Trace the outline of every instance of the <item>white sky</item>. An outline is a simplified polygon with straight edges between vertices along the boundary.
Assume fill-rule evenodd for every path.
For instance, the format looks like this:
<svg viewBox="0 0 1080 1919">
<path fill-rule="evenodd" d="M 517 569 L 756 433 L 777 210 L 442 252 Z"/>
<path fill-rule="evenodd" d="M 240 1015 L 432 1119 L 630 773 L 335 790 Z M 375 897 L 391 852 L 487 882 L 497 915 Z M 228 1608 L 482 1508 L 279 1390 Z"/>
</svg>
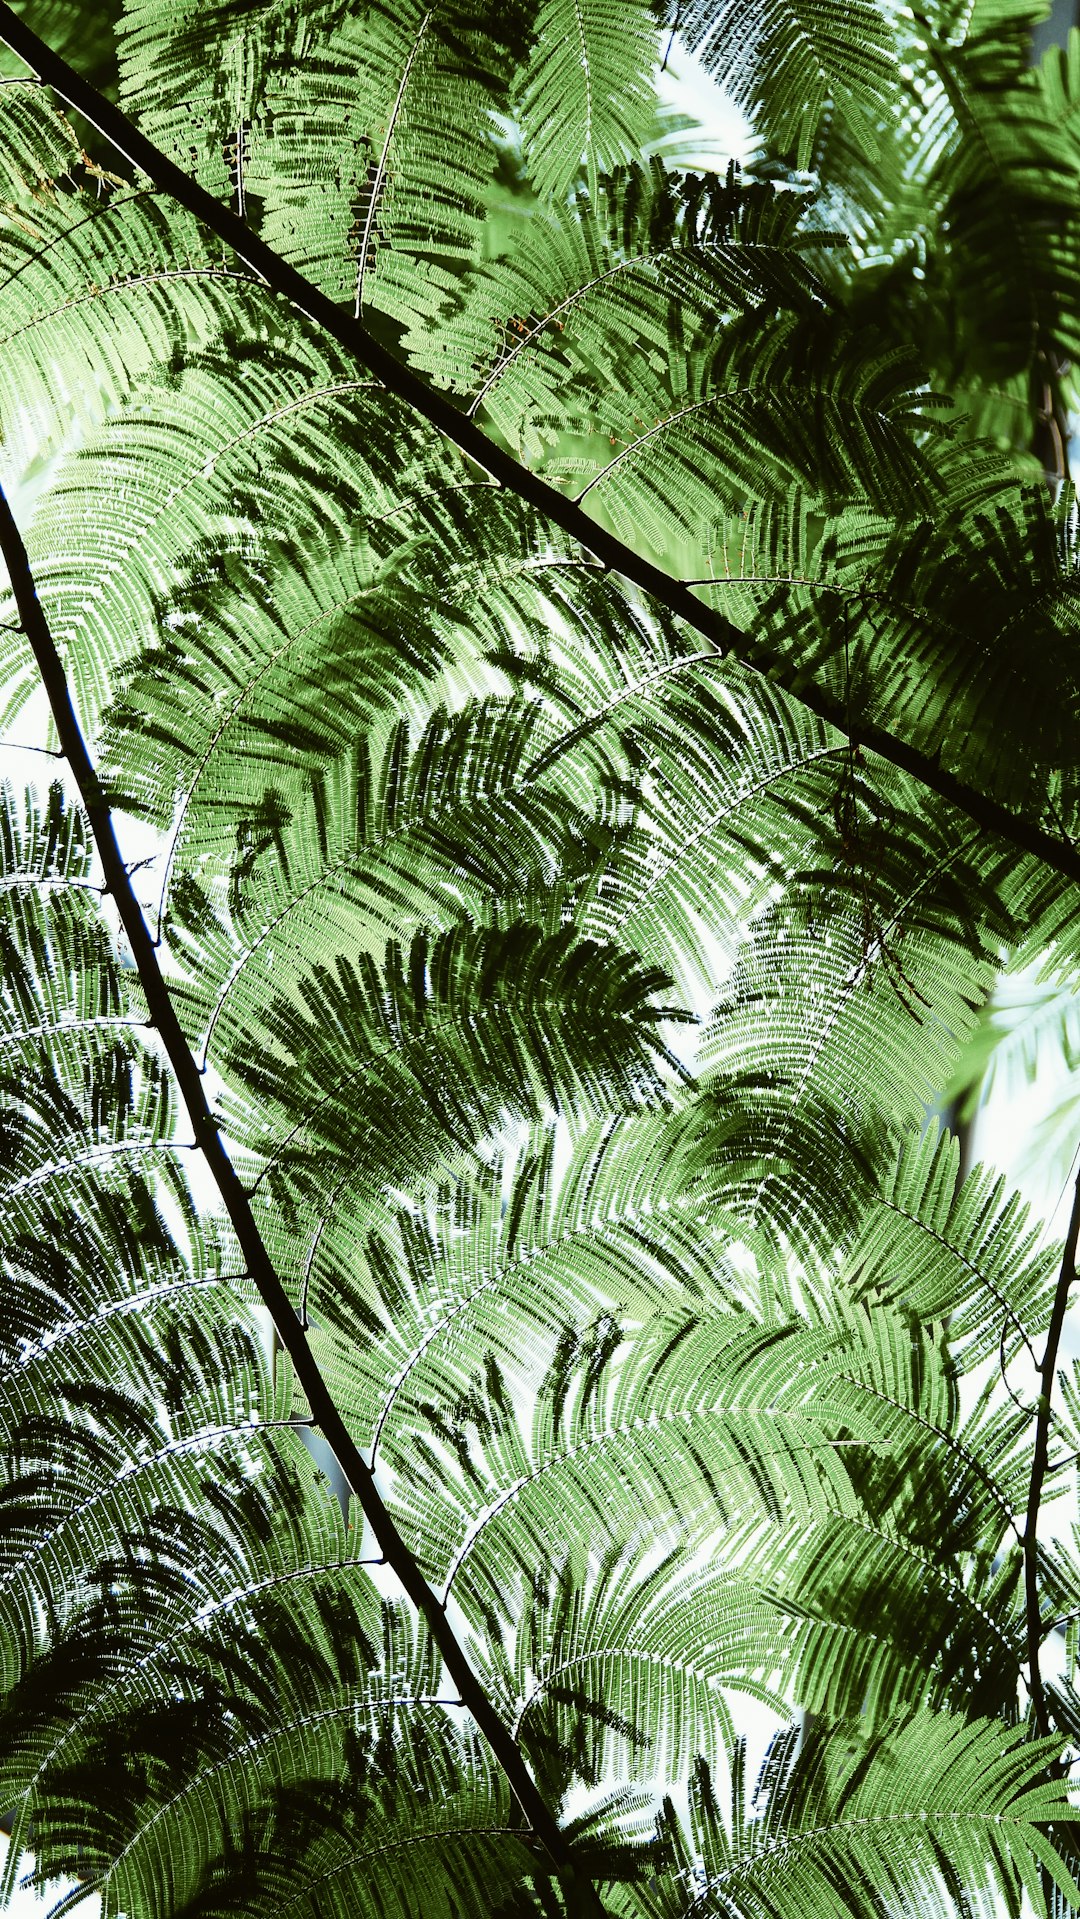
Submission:
<svg viewBox="0 0 1080 1919">
<path fill-rule="evenodd" d="M 45 1919 L 49 1911 L 75 1882 L 71 1881 L 54 1882 L 47 1895 L 38 1898 L 32 1891 L 19 1886 L 3 1910 L 7 1919 Z M 100 1898 L 95 1895 L 88 1897 L 78 1908 L 79 1919 L 96 1919 L 100 1911 Z M 6 1863 L 9 1842 L 6 1835 L 0 1833 L 0 1873 Z"/>
</svg>

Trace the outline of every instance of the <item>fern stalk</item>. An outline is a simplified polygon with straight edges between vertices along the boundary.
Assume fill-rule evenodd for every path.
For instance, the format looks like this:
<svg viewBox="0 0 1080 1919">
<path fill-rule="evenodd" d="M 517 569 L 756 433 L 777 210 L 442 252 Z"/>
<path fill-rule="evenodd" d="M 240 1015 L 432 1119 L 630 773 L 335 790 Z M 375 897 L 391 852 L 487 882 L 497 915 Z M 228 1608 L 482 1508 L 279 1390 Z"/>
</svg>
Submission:
<svg viewBox="0 0 1080 1919">
<path fill-rule="evenodd" d="M 0 0 L 0 39 L 67 103 L 83 115 L 121 155 L 203 223 L 278 295 L 325 332 L 392 393 L 409 405 L 497 484 L 515 494 L 592 553 L 605 568 L 633 584 L 710 642 L 720 656 L 730 655 L 776 683 L 849 740 L 903 770 L 989 832 L 1074 881 L 1080 881 L 1080 851 L 960 780 L 937 760 L 878 724 L 852 717 L 848 702 L 809 682 L 782 656 L 758 642 L 749 650 L 741 630 L 696 598 L 688 584 L 673 578 L 589 517 L 582 508 L 491 441 L 480 427 L 372 337 L 360 321 L 341 308 L 149 141 L 123 112 L 104 98 Z"/>
<path fill-rule="evenodd" d="M 384 1559 L 426 1623 L 461 1698 L 504 1773 L 527 1821 L 583 1917 L 604 1913 L 593 1884 L 575 1866 L 567 1840 L 534 1781 L 520 1749 L 485 1692 L 439 1601 L 386 1509 L 371 1470 L 345 1425 L 270 1257 L 205 1095 L 202 1073 L 187 1042 L 159 964 L 155 943 L 137 899 L 115 835 L 113 818 L 73 704 L 65 670 L 37 593 L 25 546 L 4 491 L 0 487 L 0 545 L 22 627 L 35 658 L 61 745 L 79 790 L 104 872 L 103 895 L 112 895 L 145 993 L 150 1026 L 156 1029 L 171 1066 L 201 1152 L 237 1238 L 247 1273 L 268 1310 L 308 1402 L 314 1424 L 321 1430 L 372 1529 Z"/>
<path fill-rule="evenodd" d="M 1076 1257 L 1080 1231 L 1080 1177 L 1078 1173 L 1069 1224 L 1062 1255 L 1040 1374 L 1040 1388 L 1024 1534 L 1025 1601 L 1030 1695 L 1037 1732 L 1044 1737 L 1051 1731 L 1040 1667 L 1042 1628 L 1039 1604 L 1037 1530 L 1038 1513 L 1048 1464 L 1049 1437 L 1052 1414 L 1051 1399 L 1070 1290 L 1076 1279 Z"/>
</svg>

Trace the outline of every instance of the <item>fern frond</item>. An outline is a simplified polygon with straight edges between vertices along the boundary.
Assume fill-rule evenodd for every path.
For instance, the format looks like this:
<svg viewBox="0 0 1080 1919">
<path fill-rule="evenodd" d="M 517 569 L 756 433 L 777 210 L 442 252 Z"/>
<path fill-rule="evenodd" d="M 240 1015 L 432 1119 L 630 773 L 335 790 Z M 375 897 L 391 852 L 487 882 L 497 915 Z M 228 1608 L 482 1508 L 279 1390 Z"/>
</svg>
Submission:
<svg viewBox="0 0 1080 1919">
<path fill-rule="evenodd" d="M 112 1751 L 115 1783 L 89 1822 L 100 1838 L 102 1884 L 110 1899 L 145 1910 L 164 1897 L 177 1904 L 197 1890 L 200 1877 L 240 1835 L 252 1814 L 265 1816 L 279 1793 L 319 1782 L 330 1800 L 351 1784 L 359 1805 L 395 1818 L 401 1845 L 410 1844 L 406 1804 L 414 1796 L 419 1832 L 467 1776 L 475 1801 L 483 1791 L 483 1768 L 470 1763 L 470 1741 L 452 1696 L 442 1697 L 437 1662 L 399 1608 L 381 1613 L 374 1590 L 361 1578 L 347 1579 L 347 1560 L 337 1580 L 325 1571 L 279 1592 L 257 1594 L 246 1618 L 242 1598 L 229 1614 L 137 1678 L 140 1697 L 120 1699 L 103 1727 L 88 1727 L 82 1753 L 68 1751 L 42 1785 L 77 1818 L 80 1797 L 90 1799 L 95 1754 Z M 177 1836 L 189 1827 L 201 1840 L 178 1847 Z M 309 1858 L 301 1882 L 317 1875 Z"/>
<path fill-rule="evenodd" d="M 753 686 L 718 659 L 674 656 L 670 664 L 611 702 L 611 722 L 620 725 L 633 760 L 645 768 L 637 830 L 617 843 L 588 921 L 614 938 L 631 939 L 661 965 L 682 969 L 684 989 L 694 1004 L 719 989 L 765 896 L 819 855 L 821 820 L 830 818 L 847 777 L 848 748 L 794 704 L 762 684 Z"/>
<path fill-rule="evenodd" d="M 1000 1349 L 1003 1360 L 1039 1339 L 1049 1313 L 1056 1262 L 1024 1206 L 1001 1179 L 980 1168 L 960 1182 L 958 1142 L 932 1125 L 919 1140 L 907 1141 L 868 1202 L 859 1232 L 844 1262 L 843 1278 L 861 1292 L 901 1303 L 925 1323 L 948 1318 L 950 1344 L 960 1364 L 970 1368 Z"/>
<path fill-rule="evenodd" d="M 661 1033 L 664 1022 L 692 1017 L 654 998 L 669 982 L 625 953 L 578 936 L 573 928 L 549 935 L 527 922 L 474 930 L 464 920 L 437 937 L 418 932 L 406 954 L 392 941 L 381 967 L 367 957 L 313 965 L 289 999 L 277 999 L 262 1011 L 264 1044 L 252 1058 L 247 1010 L 235 1007 L 217 1034 L 216 1053 L 244 1083 L 251 1105 L 235 1114 L 249 1148 L 270 1160 L 269 1187 L 286 1201 L 291 1183 L 314 1181 L 319 1206 L 372 1204 L 386 1187 L 417 1190 L 448 1158 L 465 1159 L 506 1113 L 538 1120 L 546 1107 L 590 1118 L 595 1107 L 661 1103 L 669 1074 L 682 1070 Z M 378 1171 L 370 1155 L 378 1140 Z"/>
<path fill-rule="evenodd" d="M 1074 398 L 1069 362 L 1075 357 L 1076 266 L 1075 201 L 1080 154 L 1074 121 L 1075 68 L 1068 55 L 1054 48 L 1036 70 L 1030 65 L 1031 33 L 1039 7 L 932 7 L 916 20 L 894 10 L 888 30 L 895 36 L 894 109 L 877 121 L 878 150 L 871 156 L 846 115 L 835 114 L 819 127 L 811 162 L 830 186 L 827 218 L 851 236 L 852 251 L 830 255 L 828 277 L 845 288 L 853 318 L 864 317 L 897 342 L 916 342 L 934 377 L 953 391 L 965 431 L 1010 448 L 1028 470 L 1041 468 L 1055 477 L 1065 470 L 1064 423 Z"/>
<path fill-rule="evenodd" d="M 408 1435 L 425 1425 L 429 1407 L 467 1403 L 479 1365 L 500 1370 L 526 1393 L 534 1391 L 568 1322 L 619 1310 L 642 1322 L 682 1297 L 688 1308 L 710 1296 L 746 1302 L 749 1287 L 697 1213 L 681 1204 L 676 1121 L 655 1113 L 596 1123 L 582 1131 L 564 1167 L 557 1164 L 557 1134 L 541 1127 L 525 1149 L 465 1178 L 423 1215 L 407 1205 L 378 1230 L 343 1208 L 324 1216 L 298 1246 L 281 1237 L 281 1256 L 297 1272 L 319 1328 L 324 1364 L 374 1459 L 392 1439 L 407 1449 Z"/>
<path fill-rule="evenodd" d="M 225 979 L 204 965 L 198 987 L 207 1046 L 215 1042 L 216 1030 L 282 991 L 289 972 L 352 947 L 381 956 L 388 936 L 407 941 L 420 928 L 447 928 L 466 915 L 476 923 L 538 910 L 548 917 L 555 891 L 563 893 L 563 918 L 572 918 L 576 894 L 586 892 L 621 825 L 619 799 L 599 793 L 587 812 L 578 809 L 585 782 L 530 776 L 538 742 L 547 728 L 539 702 L 472 700 L 455 715 L 438 709 L 415 737 L 405 717 L 382 735 L 374 728 L 305 780 L 298 722 L 295 753 L 282 765 L 275 730 L 267 736 L 267 785 L 257 806 L 240 810 L 221 776 L 226 750 L 219 731 L 212 769 L 207 755 L 196 770 L 198 790 L 187 795 L 182 828 L 169 858 L 178 896 L 195 878 L 183 870 L 188 848 L 198 848 L 198 879 L 208 887 L 211 846 L 221 846 L 236 944 Z M 249 761 L 258 751 L 250 717 L 245 732 Z M 311 685 L 321 695 L 325 671 Z"/>
<path fill-rule="evenodd" d="M 33 459 L 58 450 L 66 433 L 91 430 L 122 401 L 127 400 L 141 377 L 178 356 L 206 346 L 243 313 L 252 279 L 201 232 L 194 221 L 147 185 L 132 188 L 89 163 L 67 119 L 59 113 L 46 89 L 35 83 L 7 82 L 0 90 L 0 162 L 7 174 L 8 197 L 0 215 L 0 405 L 8 469 L 17 475 Z M 72 378 L 70 353 L 77 355 L 80 376 Z"/>
<path fill-rule="evenodd" d="M 665 369 L 675 329 L 681 342 L 692 341 L 769 298 L 787 308 L 805 301 L 810 284 L 803 254 L 825 244 L 818 233 L 803 242 L 801 206 L 759 183 L 740 181 L 733 170 L 723 179 L 672 176 L 655 162 L 625 167 L 570 203 L 539 210 L 509 248 L 473 271 L 440 332 L 435 358 L 433 343 L 407 339 L 415 362 L 468 395 L 470 408 L 531 459 L 537 458 L 556 433 L 570 403 L 576 409 L 568 425 L 579 423 L 587 380 L 588 404 L 594 407 L 598 388 L 638 382 Z"/>
<path fill-rule="evenodd" d="M 723 512 L 785 493 L 794 476 L 811 495 L 865 493 L 879 501 L 886 462 L 891 474 L 889 508 L 903 489 L 923 497 L 929 476 L 911 435 L 931 418 L 923 376 L 909 359 L 849 333 L 806 263 L 823 236 L 802 234 L 798 198 L 739 183 L 732 172 L 725 183 L 689 179 L 674 190 L 662 177 L 634 173 L 605 189 L 595 215 L 589 203 L 552 215 L 510 255 L 472 276 L 460 318 L 450 320 L 437 354 L 422 361 L 435 376 L 473 389 L 473 401 L 507 439 L 561 480 L 584 479 L 577 496 L 603 511 L 626 538 L 647 530 L 655 550 L 702 534 Z M 709 498 L 696 489 L 705 472 L 710 474 Z"/>
<path fill-rule="evenodd" d="M 116 0 L 102 0 L 89 11 L 76 0 L 42 0 L 41 11 L 35 10 L 35 18 L 50 45 L 66 57 L 79 56 L 88 79 L 109 99 L 114 99 L 116 91 L 115 24 L 119 7 Z M 18 80 L 25 79 L 25 65 L 5 44 L 0 51 L 0 76 Z"/>
<path fill-rule="evenodd" d="M 70 1121 L 75 1167 L 67 1177 L 64 1208 L 40 1200 L 40 1183 L 19 1197 L 19 1163 L 5 1165 L 6 1273 L 17 1307 L 6 1323 L 0 1419 L 8 1462 L 0 1572 L 3 1654 L 3 1800 L 15 1805 L 19 1840 L 32 1836 L 41 1878 L 76 1869 L 127 1910 L 143 1912 L 196 1895 L 201 1877 L 276 1797 L 354 1770 L 400 1835 L 399 1794 L 438 1804 L 445 1788 L 462 1791 L 461 1826 L 469 1828 L 482 1773 L 440 1687 L 439 1661 L 407 1612 L 380 1616 L 380 1597 L 361 1575 L 362 1548 L 299 1446 L 289 1370 L 279 1361 L 272 1379 L 262 1343 L 242 1321 L 219 1259 L 209 1260 L 212 1239 L 178 1189 L 169 1206 L 192 1250 L 187 1259 L 147 1186 L 114 1169 L 107 1184 L 90 1169 L 97 1132 L 112 1132 L 111 1090 L 96 1089 L 96 1103 Z M 41 879 L 86 865 L 84 826 L 54 796 L 49 808 L 21 821 L 10 800 L 4 846 Z M 63 919 L 29 949 L 27 967 L 91 977 Z M 386 1744 L 386 1711 L 407 1712 L 414 1700 L 415 1737 Z M 134 1104 L 131 1125 L 168 1138 L 168 1118 Z M 0 891 L 0 915 L 18 922 L 22 891 Z M 183 1811 L 203 1828 L 199 1846 L 178 1841 Z M 60 1020 L 61 1039 L 91 1067 L 86 1042 Z M 32 899 L 40 916 L 54 897 L 46 884 Z M 97 970 L 120 971 L 103 947 Z"/>
<path fill-rule="evenodd" d="M 120 47 L 125 92 L 139 97 L 144 126 L 169 151 L 194 154 L 202 184 L 259 220 L 266 238 L 332 297 L 343 298 L 360 315 L 386 316 L 392 323 L 429 326 L 453 292 L 457 273 L 479 254 L 487 190 L 495 170 L 494 117 L 509 105 L 510 80 L 525 47 L 525 22 L 513 7 L 481 18 L 454 0 L 394 7 L 376 4 L 355 12 L 331 0 L 300 17 L 292 7 L 269 4 L 233 9 L 167 8 L 149 0 L 128 10 Z"/>
<path fill-rule="evenodd" d="M 345 297 L 359 315 L 383 314 L 397 324 L 430 328 L 452 296 L 458 274 L 480 254 L 486 194 L 495 169 L 494 119 L 508 105 L 508 79 L 523 48 L 521 18 L 512 7 L 480 16 L 453 0 L 429 7 L 416 2 L 405 7 L 373 5 L 357 20 L 342 14 L 339 28 L 318 51 L 315 72 L 292 63 L 268 97 L 269 137 L 252 155 L 250 187 L 265 199 L 265 234 L 330 294 Z"/>
<path fill-rule="evenodd" d="M 680 36 L 729 89 L 778 151 L 791 154 L 797 168 L 809 165 L 819 124 L 834 114 L 843 120 L 865 151 L 875 152 L 883 125 L 889 123 L 897 93 L 896 46 L 891 11 L 873 0 L 859 0 L 840 17 L 824 0 L 769 0 L 759 9 L 742 0 L 690 0 L 677 16 Z"/>
<path fill-rule="evenodd" d="M 6 84 L 2 95 L 3 135 L 0 147 L 0 176 L 5 188 L 5 202 L 34 200 L 44 204 L 56 198 L 54 183 L 72 171 L 80 157 L 80 148 L 71 128 L 44 88 L 34 80 Z"/>
<path fill-rule="evenodd" d="M 750 1221 L 795 1248 L 843 1240 L 891 1130 L 917 1124 L 947 1073 L 961 1038 L 971 1029 L 981 991 L 989 990 L 996 942 L 1008 932 L 1009 918 L 986 871 L 977 837 L 959 841 L 942 820 L 917 825 L 912 795 L 902 838 L 893 839 L 892 802 L 855 762 L 836 808 L 836 865 L 798 876 L 788 899 L 761 914 L 713 1016 L 705 1042 L 709 1107 L 703 1108 L 702 1175 L 727 1205 L 740 1193 Z"/>
<path fill-rule="evenodd" d="M 401 1481 L 401 1510 L 426 1559 L 463 1602 L 485 1615 L 522 1569 L 554 1544 L 574 1557 L 636 1535 L 643 1524 L 655 1547 L 706 1536 L 735 1518 L 844 1507 L 850 1495 L 845 1449 L 875 1444 L 880 1432 L 875 1412 L 845 1379 L 834 1340 L 802 1326 L 749 1326 L 744 1315 L 656 1316 L 639 1332 L 607 1313 L 590 1325 L 567 1325 L 557 1345 L 525 1435 L 494 1375 L 442 1413 L 426 1446 L 395 1444 L 391 1458 Z M 437 1506 L 429 1494 L 436 1470 L 442 1487 Z"/>
<path fill-rule="evenodd" d="M 1042 1826 L 1051 1819 L 1069 1819 L 1068 1788 L 1044 1779 L 1050 1744 L 1030 1745 L 1020 1730 L 946 1715 L 919 1714 L 869 1739 L 844 1724 L 812 1733 L 801 1746 L 792 1734 L 774 1744 L 746 1814 L 743 1791 L 736 1791 L 731 1815 L 722 1812 L 707 1772 L 699 1773 L 691 1807 L 692 1839 L 679 1845 L 676 1858 L 702 1861 L 703 1886 L 687 1892 L 674 1876 L 646 1909 L 652 1914 L 713 1913 L 748 1919 L 791 1919 L 808 1911 L 875 1916 L 886 1906 L 946 1910 L 962 1889 L 967 1910 L 988 1916 L 1002 1905 L 1015 1910 L 1023 1893 L 1044 1912 L 1043 1870 L 1070 1902 L 1080 1891 Z"/>
<path fill-rule="evenodd" d="M 922 375 L 907 358 L 838 328 L 829 316 L 815 314 L 805 319 L 782 316 L 770 328 L 759 315 L 753 328 L 735 328 L 712 355 L 682 354 L 670 385 L 662 381 L 651 391 L 615 396 L 597 409 L 597 427 L 613 453 L 560 456 L 553 469 L 584 480 L 575 497 L 606 513 L 623 539 L 642 526 L 659 552 L 673 536 L 685 540 L 709 515 L 705 501 L 694 498 L 698 475 L 710 471 L 715 502 L 730 513 L 748 500 L 777 501 L 796 483 L 814 500 L 864 496 L 892 511 L 907 498 L 927 498 L 930 476 L 914 434 L 931 420 Z"/>
<path fill-rule="evenodd" d="M 428 1772 L 414 1784 L 403 1771 L 399 1795 L 385 1805 L 318 1776 L 272 1790 L 265 1805 L 251 1809 L 223 1853 L 206 1864 L 188 1899 L 173 1909 L 185 1919 L 231 1919 L 238 1913 L 256 1915 L 272 1907 L 293 1919 L 313 1919 L 316 1912 L 342 1919 L 359 1912 L 367 1919 L 430 1913 L 437 1919 L 459 1919 L 462 1912 L 511 1911 L 520 1886 L 536 1872 L 530 1838 L 497 1783 L 476 1768 L 455 1791 Z"/>
<path fill-rule="evenodd" d="M 797 657 L 807 675 L 827 675 L 852 714 L 867 719 L 887 707 L 930 752 L 947 754 L 973 778 L 995 788 L 1019 814 L 1071 822 L 1076 804 L 1066 720 L 1075 699 L 1069 644 L 1077 590 L 1076 529 L 1067 499 L 1054 508 L 1042 488 L 1020 487 L 1006 477 L 994 456 L 960 459 L 957 448 L 935 466 L 942 489 L 941 514 L 885 519 L 854 508 L 827 525 L 810 570 L 777 582 L 760 603 L 751 631 Z M 1014 744 L 1002 754 L 1004 737 Z"/>
<path fill-rule="evenodd" d="M 516 82 L 516 103 L 530 179 L 538 195 L 557 199 L 574 183 L 583 164 L 594 197 L 599 176 L 635 159 L 654 115 L 654 77 L 658 54 L 659 21 L 650 0 L 637 0 L 616 6 L 609 0 L 547 0 L 536 15 L 534 44 Z"/>
<path fill-rule="evenodd" d="M 290 379 L 252 355 L 249 378 L 236 382 L 236 351 L 209 356 L 159 392 L 161 413 L 145 418 L 133 412 L 104 427 L 100 445 L 76 455 L 36 523 L 35 538 L 43 554 L 40 585 L 62 635 L 67 626 L 80 638 L 75 654 L 80 693 L 88 711 L 97 711 L 116 665 L 145 648 L 163 584 L 193 548 L 216 539 L 221 515 L 238 534 L 260 521 L 272 536 L 325 538 L 336 514 L 347 521 L 349 488 L 322 490 L 317 507 L 310 477 L 352 433 L 367 382 L 335 379 L 325 364 L 302 353 Z M 312 434 L 305 450 L 293 442 L 303 438 L 302 419 Z M 375 437 L 366 450 L 378 457 Z"/>
<path fill-rule="evenodd" d="M 696 1566 L 693 1548 L 678 1546 L 659 1559 L 636 1538 L 599 1556 L 597 1565 L 584 1571 L 557 1557 L 522 1574 L 520 1598 L 505 1597 L 498 1635 L 491 1635 L 486 1660 L 495 1694 L 502 1699 L 532 1763 L 553 1794 L 562 1794 L 574 1780 L 594 1785 L 605 1778 L 656 1780 L 685 1776 L 696 1750 L 718 1766 L 734 1736 L 741 1696 L 749 1695 L 783 1717 L 782 1693 L 754 1668 L 755 1651 L 772 1628 L 768 1605 L 742 1572 Z"/>
</svg>

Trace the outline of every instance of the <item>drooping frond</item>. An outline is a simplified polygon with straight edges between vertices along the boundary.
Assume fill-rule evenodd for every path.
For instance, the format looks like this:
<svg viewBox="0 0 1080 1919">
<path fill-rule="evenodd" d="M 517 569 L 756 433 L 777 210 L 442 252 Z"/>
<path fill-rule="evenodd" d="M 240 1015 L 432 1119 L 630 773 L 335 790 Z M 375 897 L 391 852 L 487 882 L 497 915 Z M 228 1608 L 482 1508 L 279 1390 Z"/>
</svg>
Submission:
<svg viewBox="0 0 1080 1919">
<path fill-rule="evenodd" d="M 68 463 L 34 524 L 43 596 L 57 607 L 59 631 L 78 634 L 79 682 L 88 710 L 98 709 L 116 667 L 144 649 L 156 629 L 159 599 L 182 563 L 209 541 L 216 546 L 221 518 L 238 541 L 256 524 L 269 540 L 325 541 L 333 532 L 336 546 L 348 546 L 349 505 L 356 505 L 360 474 L 351 461 L 370 383 L 333 369 L 319 353 L 302 344 L 293 366 L 267 365 L 258 348 L 216 348 L 155 388 L 156 405 L 148 412 L 135 408 L 102 426 L 94 440 Z M 391 443 L 383 426 L 364 437 L 363 479 L 376 489 L 390 478 Z M 332 457 L 342 464 L 342 487 L 317 496 L 310 475 Z M 239 383 L 234 374 L 246 357 L 245 378 Z"/>
<path fill-rule="evenodd" d="M 433 938 L 419 931 L 406 951 L 391 941 L 380 966 L 365 956 L 339 958 L 333 970 L 316 963 L 291 1000 L 275 999 L 264 1011 L 264 1042 L 258 1058 L 244 1065 L 240 1031 L 219 1034 L 216 1053 L 241 1082 L 249 1105 L 236 1118 L 248 1145 L 271 1160 L 270 1189 L 286 1192 L 292 1180 L 305 1184 L 306 1164 L 329 1205 L 345 1180 L 372 1207 L 378 1191 L 424 1182 L 444 1159 L 470 1153 L 476 1140 L 496 1131 L 503 1114 L 539 1119 L 545 1107 L 586 1118 L 597 1104 L 623 1107 L 660 1102 L 665 1092 L 665 1070 L 678 1067 L 659 1030 L 666 1020 L 690 1017 L 654 998 L 668 982 L 626 954 L 566 931 L 550 934 L 519 920 L 503 928 L 456 927 Z M 369 1170 L 376 1137 L 381 1161 L 374 1182 Z"/>
<path fill-rule="evenodd" d="M 673 541 L 699 551 L 702 533 L 724 513 L 782 496 L 794 479 L 813 497 L 868 496 L 891 509 L 899 500 L 924 498 L 930 475 L 914 436 L 934 415 L 919 367 L 866 330 L 856 339 L 806 263 L 822 237 L 800 233 L 800 201 L 757 186 L 690 178 L 675 184 L 636 172 L 603 190 L 595 209 L 587 199 L 541 215 L 513 252 L 472 275 L 463 305 L 435 346 L 413 343 L 420 365 L 472 393 L 472 408 L 617 529 L 664 552 Z M 879 491 L 887 471 L 888 500 Z"/>
<path fill-rule="evenodd" d="M 799 660 L 806 675 L 826 675 L 844 701 L 854 725 L 887 711 L 933 754 L 941 754 L 986 790 L 996 790 L 1021 814 L 1072 819 L 1075 800 L 1073 762 L 1066 735 L 1077 700 L 1069 644 L 1077 597 L 1076 510 L 1066 497 L 1055 509 L 1042 490 L 1008 481 L 999 458 L 981 449 L 969 458 L 952 447 L 934 465 L 943 492 L 937 511 L 887 518 L 853 506 L 825 524 L 813 552 L 760 582 L 752 634 Z M 724 572 L 714 561 L 710 598 L 722 606 L 727 598 Z M 1002 738 L 1015 742 L 1016 750 L 1002 754 Z"/>
<path fill-rule="evenodd" d="M 530 178 L 539 196 L 556 198 L 573 184 L 583 164 L 594 191 L 598 176 L 635 159 L 650 126 L 654 105 L 653 81 L 658 51 L 659 23 L 652 0 L 632 0 L 616 5 L 609 0 L 546 0 L 535 16 L 533 47 L 517 81 L 515 106 L 520 120 Z"/>
<path fill-rule="evenodd" d="M 894 54 L 892 105 L 876 118 L 877 149 L 869 153 L 858 122 L 845 112 L 828 115 L 809 135 L 803 158 L 828 185 L 826 219 L 850 237 L 850 251 L 832 253 L 826 271 L 846 288 L 852 310 L 898 342 L 916 342 L 927 364 L 955 396 L 964 433 L 985 435 L 1056 478 L 1066 469 L 1067 412 L 1075 400 L 1069 363 L 1075 358 L 1076 268 L 1076 186 L 1080 164 L 1076 119 L 1076 56 L 1053 47 L 1032 67 L 1032 29 L 1046 13 L 1041 5 L 1007 0 L 1002 5 L 934 5 L 911 17 L 890 9 Z M 782 129 L 771 138 L 786 160 L 792 155 Z"/>
</svg>

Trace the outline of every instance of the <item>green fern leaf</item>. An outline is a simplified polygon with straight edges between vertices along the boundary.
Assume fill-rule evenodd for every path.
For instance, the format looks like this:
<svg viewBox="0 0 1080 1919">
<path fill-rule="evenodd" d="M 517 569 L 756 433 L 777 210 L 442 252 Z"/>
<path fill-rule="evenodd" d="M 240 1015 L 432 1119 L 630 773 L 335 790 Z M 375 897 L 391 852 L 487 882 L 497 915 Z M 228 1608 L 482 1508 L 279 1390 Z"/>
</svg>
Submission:
<svg viewBox="0 0 1080 1919">
<path fill-rule="evenodd" d="M 657 60 L 659 28 L 655 10 L 647 0 L 615 7 L 602 0 L 549 0 L 537 13 L 531 59 L 519 74 L 517 106 L 531 182 L 539 196 L 557 198 L 575 181 L 583 163 L 594 198 L 598 176 L 636 157 L 653 108 L 653 77 Z"/>
<path fill-rule="evenodd" d="M 792 153 L 796 167 L 807 167 L 820 121 L 831 112 L 843 117 L 862 147 L 873 153 L 881 124 L 888 121 L 897 83 L 892 25 L 888 10 L 871 0 L 859 0 L 841 17 L 824 0 L 769 0 L 758 15 L 739 0 L 713 5 L 707 0 L 692 0 L 679 14 L 679 33 L 711 70 L 719 70 L 742 106 L 761 117 L 764 131 L 778 150 Z"/>
</svg>

